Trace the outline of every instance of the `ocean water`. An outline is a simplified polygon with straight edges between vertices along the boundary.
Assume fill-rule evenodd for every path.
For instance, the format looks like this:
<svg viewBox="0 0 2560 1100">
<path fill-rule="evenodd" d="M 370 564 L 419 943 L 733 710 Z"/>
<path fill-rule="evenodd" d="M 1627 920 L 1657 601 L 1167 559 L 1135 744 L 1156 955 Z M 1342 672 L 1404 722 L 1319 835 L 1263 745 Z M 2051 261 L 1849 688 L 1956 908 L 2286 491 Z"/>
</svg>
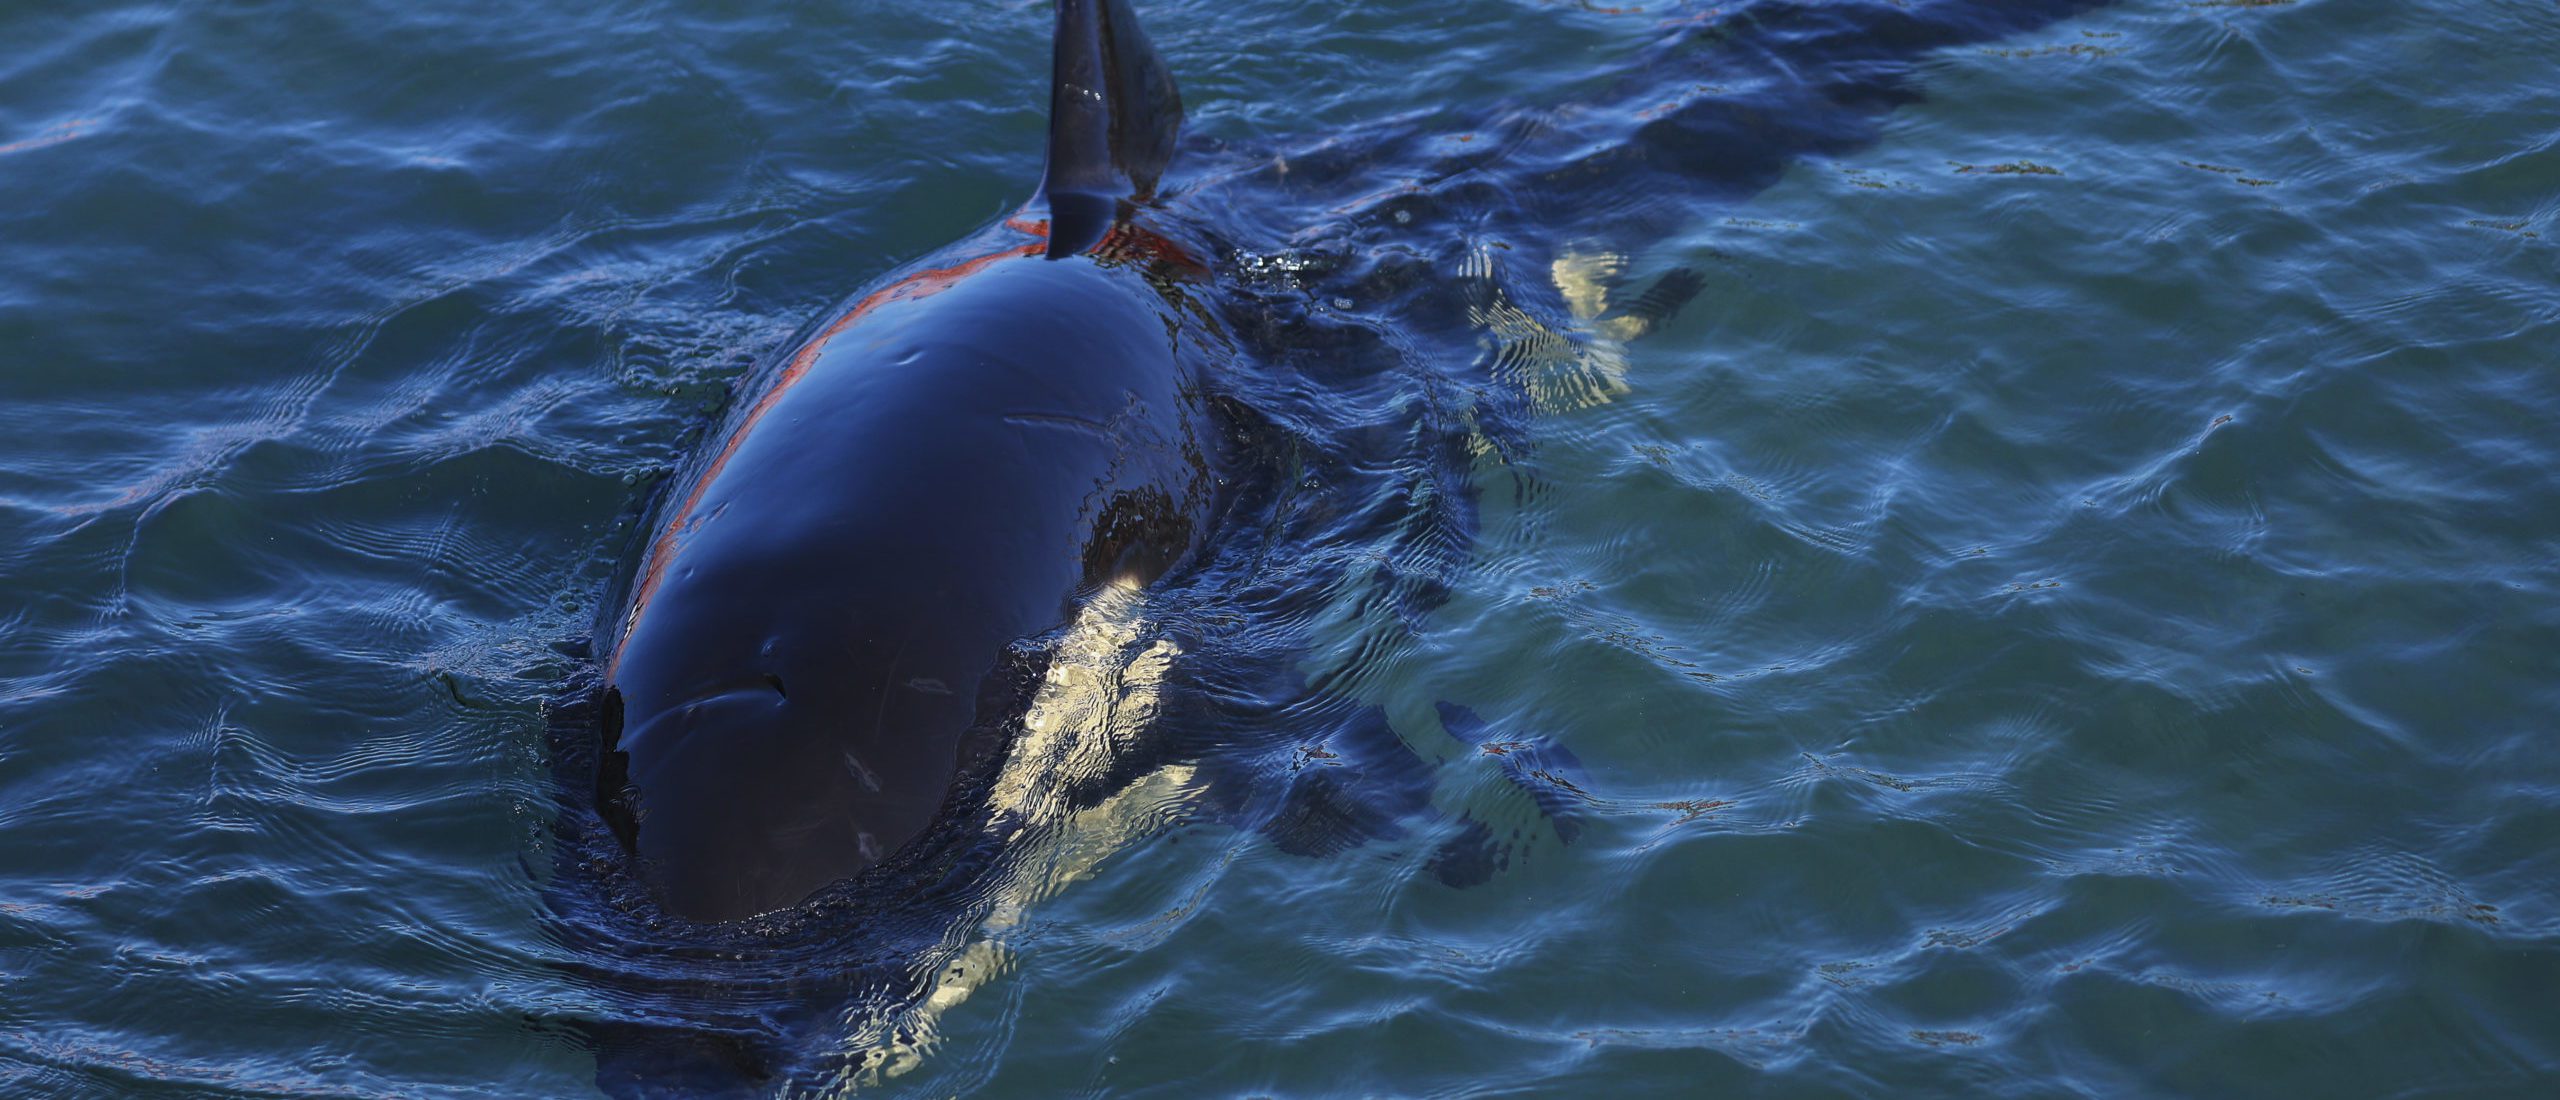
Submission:
<svg viewBox="0 0 2560 1100">
<path fill-rule="evenodd" d="M 1141 0 L 1191 113 L 1162 216 L 1211 248 L 1205 301 L 1243 350 L 1222 390 L 1275 478 L 1196 577 L 1114 607 L 1088 662 L 1165 703 L 1044 725 L 1182 723 L 1185 684 L 1251 683 L 1220 767 L 1258 813 L 1183 792 L 1182 774 L 886 948 L 661 931 L 635 954 L 600 924 L 563 748 L 594 637 L 649 533 L 659 491 L 789 338 L 848 296 L 1018 208 L 1041 168 L 1049 7 L 1040 3 L 0 4 L 0 1090 L 12 1096 L 596 1096 L 603 1034 L 737 1054 L 668 1088 L 753 1095 L 2550 1096 L 2560 1086 L 2560 586 L 2560 11 L 2543 0 L 1876 0 L 1302 4 Z M 1310 844 L 1286 811 L 1380 745 L 1415 762 L 1366 828 Z"/>
</svg>

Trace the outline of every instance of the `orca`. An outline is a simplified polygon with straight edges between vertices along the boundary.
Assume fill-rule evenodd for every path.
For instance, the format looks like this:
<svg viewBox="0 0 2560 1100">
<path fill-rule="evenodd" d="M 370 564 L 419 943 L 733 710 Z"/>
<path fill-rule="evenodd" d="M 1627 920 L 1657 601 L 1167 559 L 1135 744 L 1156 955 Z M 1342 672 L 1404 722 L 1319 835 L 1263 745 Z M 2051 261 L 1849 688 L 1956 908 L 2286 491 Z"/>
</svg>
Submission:
<svg viewBox="0 0 2560 1100">
<path fill-rule="evenodd" d="M 1268 150 L 1183 139 L 1180 91 L 1125 0 L 1057 0 L 1046 169 L 1024 209 L 860 293 L 788 343 L 657 497 L 624 587 L 596 629 L 595 668 L 564 690 L 550 742 L 563 787 L 549 927 L 596 1003 L 558 1015 L 596 1050 L 599 1084 L 614 1095 L 699 1095 L 819 1084 L 833 1092 L 910 1071 L 933 1049 L 939 1016 L 1004 969 L 1004 935 L 1036 904 L 1163 823 L 1167 806 L 1211 807 L 1293 855 L 1344 853 L 1434 813 L 1434 767 L 1497 768 L 1505 807 L 1466 806 L 1427 870 L 1452 886 L 1485 881 L 1538 842 L 1571 844 L 1590 796 L 1566 748 L 1448 702 L 1409 717 L 1450 735 L 1416 746 L 1356 691 L 1372 640 L 1322 639 L 1345 662 L 1311 671 L 1314 634 L 1348 617 L 1416 624 L 1444 602 L 1477 546 L 1472 509 L 1479 479 L 1537 494 L 1528 421 L 1611 402 L 1637 385 L 1620 344 L 1661 328 L 1706 281 L 1678 268 L 1627 294 L 1625 243 L 1663 234 L 1691 207 L 1649 195 L 1741 197 L 1774 184 L 1794 163 L 1871 143 L 1932 51 L 2042 27 L 2104 0 L 1765 0 L 1675 26 L 1589 111 L 1510 106 L 1480 112 L 1463 135 L 1427 111 Z M 1211 602 L 1245 640 L 1191 661 L 1157 598 Z M 1373 381 L 1419 346 L 1448 368 L 1411 385 Z M 1413 248 L 1417 227 L 1469 225 L 1447 254 Z M 1553 288 L 1508 277 L 1508 268 L 1550 272 Z M 1700 71 L 1731 72 L 1731 86 L 1692 86 Z M 1188 175 L 1166 183 L 1179 143 Z"/>
<path fill-rule="evenodd" d="M 1210 504 L 1211 443 L 1199 386 L 1207 321 L 1165 288 L 1197 264 L 1141 224 L 1183 116 L 1178 90 L 1124 0 L 1062 0 L 1057 6 L 1049 157 L 1034 215 L 1014 217 L 856 300 L 792 351 L 671 496 L 634 581 L 606 665 L 596 801 L 658 907 L 681 920 L 720 923 L 777 911 L 910 852 L 961 806 L 967 782 L 1002 755 L 1000 723 L 981 721 L 981 695 L 1020 645 L 1068 624 L 1080 603 L 1105 586 L 1150 584 L 1190 554 Z"/>
</svg>

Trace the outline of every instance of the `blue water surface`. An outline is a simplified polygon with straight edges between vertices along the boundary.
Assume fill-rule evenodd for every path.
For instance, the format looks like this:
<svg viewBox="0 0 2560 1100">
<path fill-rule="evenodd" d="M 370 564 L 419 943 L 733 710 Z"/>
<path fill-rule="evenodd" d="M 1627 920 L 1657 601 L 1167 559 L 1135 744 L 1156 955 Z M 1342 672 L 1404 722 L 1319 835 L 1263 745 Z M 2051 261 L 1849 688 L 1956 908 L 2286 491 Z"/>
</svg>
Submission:
<svg viewBox="0 0 2560 1100">
<path fill-rule="evenodd" d="M 1018 208 L 1042 166 L 1050 7 L 1035 3 L 130 3 L 0 7 L 0 1091 L 25 1096 L 572 1096 L 598 1093 L 597 1034 L 746 1035 L 725 1091 L 910 1095 L 2553 1096 L 2560 1086 L 2560 186 L 2560 11 L 2544 0 L 1793 0 L 1307 4 L 1140 0 L 1191 110 L 1164 215 L 1209 249 L 1210 299 L 1252 365 L 1220 383 L 1290 474 L 1202 580 L 1145 612 L 1195 678 L 1259 668 L 1253 798 L 1291 806 L 1369 713 L 1416 759 L 1427 806 L 1315 854 L 1261 817 L 1168 793 L 1016 893 L 985 892 L 872 984 L 821 981 L 827 958 L 759 953 L 751 934 L 640 963 L 598 942 L 557 738 L 662 486 L 788 339 L 849 295 Z"/>
</svg>

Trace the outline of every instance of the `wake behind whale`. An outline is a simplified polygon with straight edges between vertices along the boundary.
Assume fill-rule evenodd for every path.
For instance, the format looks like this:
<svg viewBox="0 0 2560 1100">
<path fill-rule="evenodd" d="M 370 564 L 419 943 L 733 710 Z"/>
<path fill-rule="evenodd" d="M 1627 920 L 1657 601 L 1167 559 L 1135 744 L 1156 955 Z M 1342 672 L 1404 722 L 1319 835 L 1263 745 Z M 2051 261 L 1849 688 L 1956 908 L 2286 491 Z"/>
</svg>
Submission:
<svg viewBox="0 0 2560 1100">
<path fill-rule="evenodd" d="M 936 1020 L 1004 967 L 1002 937 L 1037 901 L 1167 820 L 1208 819 L 1259 829 L 1288 852 L 1346 852 L 1427 814 L 1435 748 L 1411 743 L 1357 696 L 1366 667 L 1446 598 L 1474 554 L 1477 483 L 1505 476 L 1534 493 L 1532 417 L 1603 401 L 1629 384 L 1614 346 L 1654 328 L 1702 284 L 1682 271 L 1628 294 L 1616 253 L 1418 255 L 1400 239 L 1416 221 L 1546 219 L 1572 239 L 1642 237 L 1628 193 L 1673 186 L 1748 194 L 1795 158 L 1870 141 L 1877 116 L 1912 97 L 1912 68 L 1926 50 L 2033 26 L 2087 4 L 1765 5 L 1666 38 L 1623 94 L 1634 99 L 1710 63 L 1768 76 L 1738 92 L 1636 113 L 1603 141 L 1531 109 L 1494 114 L 1491 140 L 1461 152 L 1406 119 L 1296 149 L 1183 148 L 1198 171 L 1168 183 L 1182 111 L 1174 83 L 1123 0 L 1058 4 L 1048 168 L 1035 205 L 867 292 L 795 343 L 664 496 L 616 618 L 602 627 L 604 666 L 564 709 L 553 747 L 565 786 L 553 902 L 559 938 L 600 1007 L 572 1025 L 598 1053 L 600 1084 L 625 1095 L 843 1088 L 908 1068 L 933 1047 Z M 1471 806 L 1429 864 L 1453 884 L 1482 879 L 1522 851 L 1524 831 L 1569 841 L 1579 799 L 1563 749 L 1515 739 L 1502 764 L 1524 811 Z M 1409 349 L 1432 341 L 1486 349 L 1461 369 L 1415 366 Z M 1316 226 L 1269 223 L 1327 191 L 1343 197 Z M 1463 707 L 1443 705 L 1439 722 L 1462 742 L 1483 735 Z M 1552 287 L 1519 286 L 1504 265 L 1552 270 Z M 1350 658 L 1308 669 L 1319 636 Z"/>
</svg>

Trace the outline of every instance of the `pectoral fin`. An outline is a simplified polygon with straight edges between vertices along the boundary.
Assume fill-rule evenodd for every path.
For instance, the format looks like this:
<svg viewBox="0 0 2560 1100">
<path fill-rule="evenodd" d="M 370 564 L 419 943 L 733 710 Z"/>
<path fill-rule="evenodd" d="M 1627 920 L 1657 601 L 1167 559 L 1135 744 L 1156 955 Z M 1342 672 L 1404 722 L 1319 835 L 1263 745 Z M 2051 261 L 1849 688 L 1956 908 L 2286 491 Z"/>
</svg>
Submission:
<svg viewBox="0 0 2560 1100">
<path fill-rule="evenodd" d="M 1442 701 L 1436 705 L 1443 726 L 1450 735 L 1496 765 L 1515 790 L 1526 796 L 1537 812 L 1531 816 L 1516 809 L 1506 814 L 1499 805 L 1474 806 L 1463 814 L 1464 827 L 1434 852 L 1429 865 L 1435 876 L 1451 886 L 1475 886 L 1508 866 L 1538 840 L 1537 821 L 1542 820 L 1560 843 L 1570 845 L 1579 837 L 1590 798 L 1573 777 L 1581 771 L 1579 761 L 1567 750 L 1544 738 L 1506 736 L 1492 729 L 1468 707 Z"/>
</svg>

